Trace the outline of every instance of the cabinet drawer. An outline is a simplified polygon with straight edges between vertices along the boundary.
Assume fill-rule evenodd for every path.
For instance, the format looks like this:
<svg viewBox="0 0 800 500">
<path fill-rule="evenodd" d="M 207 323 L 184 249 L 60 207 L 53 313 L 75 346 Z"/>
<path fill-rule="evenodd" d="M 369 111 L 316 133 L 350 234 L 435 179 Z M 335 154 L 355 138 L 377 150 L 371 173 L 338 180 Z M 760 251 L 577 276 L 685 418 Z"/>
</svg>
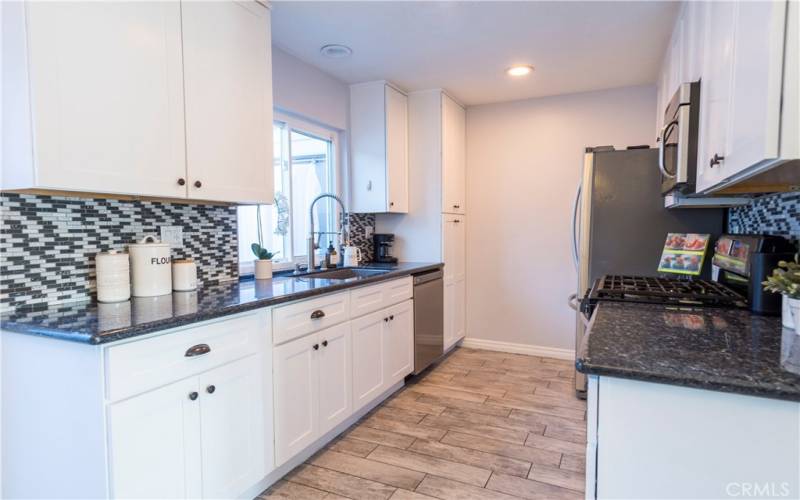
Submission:
<svg viewBox="0 0 800 500">
<path fill-rule="evenodd" d="M 412 277 L 407 277 L 360 288 L 355 289 L 351 291 L 351 318 L 359 317 L 395 304 L 411 298 L 413 294 L 413 288 Z"/>
<path fill-rule="evenodd" d="M 269 326 L 268 311 L 259 310 L 162 335 L 107 348 L 104 356 L 107 385 L 107 398 L 112 401 L 128 397 L 199 373 L 233 360 L 258 352 L 263 345 Z"/>
<path fill-rule="evenodd" d="M 274 344 L 280 344 L 315 331 L 346 321 L 349 317 L 349 303 L 350 296 L 349 292 L 342 292 L 275 308 L 273 314 Z"/>
</svg>

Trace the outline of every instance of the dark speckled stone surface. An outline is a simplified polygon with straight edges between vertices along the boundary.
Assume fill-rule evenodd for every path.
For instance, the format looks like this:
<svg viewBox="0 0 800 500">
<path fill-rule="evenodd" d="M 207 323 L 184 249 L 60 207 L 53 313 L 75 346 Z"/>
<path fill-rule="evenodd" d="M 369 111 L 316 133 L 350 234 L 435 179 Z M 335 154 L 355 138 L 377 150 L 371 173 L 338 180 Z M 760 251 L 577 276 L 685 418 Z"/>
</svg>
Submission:
<svg viewBox="0 0 800 500">
<path fill-rule="evenodd" d="M 125 302 L 109 304 L 86 302 L 45 307 L 21 308 L 4 313 L 0 319 L 0 328 L 7 331 L 48 337 L 91 344 L 101 344 L 237 313 L 409 275 L 442 267 L 442 263 L 400 263 L 392 266 L 378 265 L 373 267 L 389 269 L 388 273 L 366 277 L 337 280 L 309 277 L 277 276 L 270 280 L 237 281 L 203 288 L 195 292 L 177 292 L 159 297 L 135 298 Z"/>
<path fill-rule="evenodd" d="M 800 401 L 800 337 L 792 330 L 781 328 L 780 318 L 757 316 L 743 310 L 710 308 L 694 309 L 679 309 L 656 305 L 603 303 L 596 308 L 590 334 L 585 337 L 575 366 L 583 373 L 610 376 L 796 401 Z"/>
</svg>

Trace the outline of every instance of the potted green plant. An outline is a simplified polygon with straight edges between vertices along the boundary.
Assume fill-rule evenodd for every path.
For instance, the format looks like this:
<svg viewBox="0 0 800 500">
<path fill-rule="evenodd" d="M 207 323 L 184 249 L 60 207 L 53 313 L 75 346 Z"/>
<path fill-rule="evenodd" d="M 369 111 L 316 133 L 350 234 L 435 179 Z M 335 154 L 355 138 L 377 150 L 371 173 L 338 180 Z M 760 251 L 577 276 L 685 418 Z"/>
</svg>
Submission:
<svg viewBox="0 0 800 500">
<path fill-rule="evenodd" d="M 796 254 L 793 261 L 780 261 L 778 266 L 763 284 L 766 290 L 783 294 L 782 322 L 784 327 L 793 328 L 800 334 L 800 254 Z"/>
<path fill-rule="evenodd" d="M 264 247 L 261 217 L 261 206 L 258 206 L 257 210 L 258 242 L 251 245 L 251 248 L 256 258 L 254 262 L 254 273 L 256 279 L 271 279 L 273 271 L 272 262 L 272 258 L 279 252 L 271 252 Z"/>
</svg>

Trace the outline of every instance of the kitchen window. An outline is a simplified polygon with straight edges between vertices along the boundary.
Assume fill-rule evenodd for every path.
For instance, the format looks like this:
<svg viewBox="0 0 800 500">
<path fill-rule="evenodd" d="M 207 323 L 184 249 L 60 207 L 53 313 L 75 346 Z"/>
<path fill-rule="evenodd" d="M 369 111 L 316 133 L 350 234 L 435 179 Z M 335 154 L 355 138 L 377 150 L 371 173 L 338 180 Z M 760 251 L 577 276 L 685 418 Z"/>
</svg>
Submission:
<svg viewBox="0 0 800 500">
<path fill-rule="evenodd" d="M 239 274 L 252 274 L 254 256 L 250 246 L 261 238 L 264 247 L 275 254 L 273 267 L 277 270 L 293 268 L 295 264 L 307 264 L 308 212 L 311 201 L 321 193 L 336 192 L 336 166 L 337 134 L 327 129 L 289 117 L 277 115 L 273 128 L 273 168 L 275 196 L 273 205 L 238 206 Z M 330 200 L 322 200 L 315 206 L 315 230 L 321 232 L 336 232 L 336 208 Z M 331 240 L 336 244 L 335 235 L 321 235 L 319 245 L 326 247 Z"/>
</svg>

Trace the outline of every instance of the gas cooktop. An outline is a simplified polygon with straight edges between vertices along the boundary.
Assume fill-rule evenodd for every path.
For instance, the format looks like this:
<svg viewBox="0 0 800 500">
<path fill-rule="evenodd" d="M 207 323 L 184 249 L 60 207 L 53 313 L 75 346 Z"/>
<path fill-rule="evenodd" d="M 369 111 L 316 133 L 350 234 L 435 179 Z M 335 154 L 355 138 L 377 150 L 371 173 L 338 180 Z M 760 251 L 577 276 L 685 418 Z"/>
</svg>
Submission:
<svg viewBox="0 0 800 500">
<path fill-rule="evenodd" d="M 716 282 L 704 280 L 614 275 L 607 275 L 596 280 L 592 287 L 587 293 L 582 302 L 584 310 L 590 309 L 600 301 L 605 301 L 645 303 L 685 306 L 708 307 L 747 308 L 746 299 L 729 288 Z"/>
</svg>

